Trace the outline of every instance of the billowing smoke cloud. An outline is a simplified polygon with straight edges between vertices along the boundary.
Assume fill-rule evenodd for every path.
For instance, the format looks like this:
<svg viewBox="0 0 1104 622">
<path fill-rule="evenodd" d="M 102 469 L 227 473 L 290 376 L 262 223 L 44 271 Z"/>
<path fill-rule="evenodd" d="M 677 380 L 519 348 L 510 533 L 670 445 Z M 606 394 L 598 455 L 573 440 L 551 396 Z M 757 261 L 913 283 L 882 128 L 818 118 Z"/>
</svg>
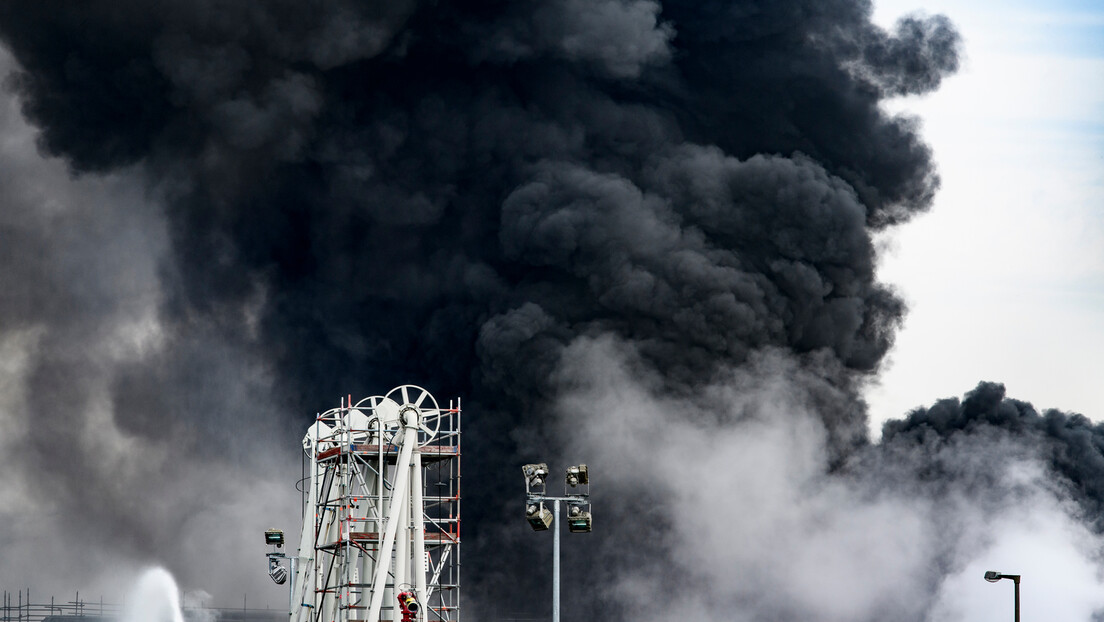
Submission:
<svg viewBox="0 0 1104 622">
<path fill-rule="evenodd" d="M 982 382 L 962 400 L 952 399 L 939 401 L 929 408 L 914 410 L 904 420 L 887 422 L 883 431 L 883 444 L 893 452 L 919 451 L 926 455 L 938 455 L 951 437 L 956 442 L 974 438 L 1005 442 L 1018 442 L 1030 447 L 1052 472 L 1060 476 L 1056 484 L 1063 487 L 1062 495 L 1078 503 L 1081 513 L 1098 533 L 1104 531 L 1104 425 L 1093 423 L 1082 415 L 1065 413 L 1052 409 L 1040 413 L 1029 403 L 1005 397 L 1003 385 Z M 942 479 L 944 468 L 929 475 L 933 481 Z"/>
<path fill-rule="evenodd" d="M 979 603 L 976 593 L 985 569 L 1024 573 L 1024 617 L 1095 621 L 1102 606 L 1099 529 L 1084 518 L 1098 515 L 1095 502 L 1076 504 L 1091 494 L 1069 495 L 1068 482 L 1092 477 L 1092 458 L 1073 468 L 1083 419 L 1049 412 L 1050 432 L 1029 405 L 1004 399 L 1001 387 L 983 383 L 960 404 L 952 399 L 888 425 L 882 444 L 855 451 L 846 466 L 827 474 L 828 437 L 808 395 L 824 389 L 824 373 L 775 350 L 763 350 L 719 382 L 702 385 L 694 396 L 671 398 L 656 375 L 642 372 L 635 349 L 611 338 L 581 339 L 571 346 L 572 364 L 559 379 L 572 388 L 560 405 L 565 434 L 586 455 L 599 456 L 590 469 L 604 476 L 605 498 L 618 500 L 603 519 L 620 526 L 599 552 L 587 551 L 580 558 L 624 559 L 619 551 L 636 549 L 637 556 L 605 582 L 608 597 L 622 605 L 631 619 L 666 620 L 684 617 L 712 620 L 950 620 L 1003 619 L 1011 597 L 1001 590 Z"/>
<path fill-rule="evenodd" d="M 0 471 L 0 544 L 4 549 L 0 581 L 9 592 L 32 587 L 36 602 L 73 599 L 76 591 L 88 600 L 122 598 L 134 573 L 151 561 L 189 570 L 191 581 L 236 586 L 224 593 L 233 605 L 245 589 L 260 594 L 264 576 L 247 557 L 238 564 L 212 565 L 210 560 L 254 540 L 272 517 L 295 517 L 296 499 L 286 486 L 299 472 L 293 455 L 278 456 L 261 448 L 294 447 L 298 434 L 282 430 L 270 392 L 273 382 L 268 367 L 214 316 L 168 320 L 159 312 L 165 292 L 159 270 L 170 246 L 160 207 L 143 189 L 142 172 L 138 167 L 71 180 L 62 161 L 40 159 L 34 148 L 35 131 L 20 118 L 16 101 L 8 99 L 0 110 L 0 295 Z M 5 73 L 13 67 L 6 53 L 1 60 Z M 138 376 L 158 379 L 156 383 L 138 382 Z"/>
<path fill-rule="evenodd" d="M 957 65 L 959 37 L 945 17 L 906 16 L 891 33 L 872 25 L 867 2 L 692 2 L 629 0 L 510 2 L 188 2 L 53 5 L 49 2 L 0 4 L 0 37 L 18 64 L 7 81 L 46 161 L 27 155 L 28 130 L 9 108 L 5 123 L 24 138 L 3 156 L 31 170 L 5 184 L 3 333 L 4 413 L 13 498 L 55 513 L 49 524 L 115 560 L 162 558 L 188 588 L 256 590 L 251 530 L 273 517 L 291 521 L 294 500 L 276 486 L 293 479 L 295 440 L 309 416 L 347 393 L 367 396 L 410 381 L 467 401 L 466 574 L 482 606 L 532 607 L 539 576 L 516 573 L 523 555 L 502 559 L 503 541 L 533 552 L 503 521 L 517 522 L 516 463 L 584 442 L 622 495 L 605 499 L 610 517 L 653 516 L 642 531 L 671 564 L 636 563 L 637 574 L 618 571 L 635 557 L 620 531 L 598 536 L 610 562 L 585 572 L 627 590 L 596 603 L 569 602 L 613 617 L 633 610 L 632 589 L 642 594 L 705 551 L 678 547 L 682 517 L 668 512 L 683 493 L 655 469 L 679 456 L 640 461 L 669 439 L 685 453 L 714 433 L 735 447 L 692 457 L 671 475 L 696 479 L 756 450 L 780 469 L 723 474 L 714 487 L 770 495 L 775 519 L 810 486 L 825 486 L 781 526 L 736 525 L 764 538 L 805 530 L 830 508 L 842 507 L 820 534 L 787 541 L 793 552 L 823 548 L 823 560 L 841 560 L 827 543 L 863 532 L 835 527 L 853 510 L 859 526 L 902 520 L 877 534 L 885 544 L 913 538 L 911 566 L 929 574 L 896 617 L 922 619 L 942 579 L 965 563 L 971 510 L 949 514 L 955 538 L 930 547 L 933 512 L 876 496 L 879 489 L 918 485 L 932 504 L 931 459 L 973 437 L 966 423 L 925 433 L 919 412 L 871 447 L 859 389 L 891 346 L 904 304 L 874 277 L 873 233 L 927 209 L 939 182 L 914 120 L 882 112 L 882 99 L 933 90 Z M 778 554 L 736 544 L 710 560 L 721 577 L 763 557 L 762 575 L 736 591 L 710 583 L 706 616 L 748 603 L 748 619 L 877 619 L 891 611 L 881 557 L 848 559 L 869 597 L 842 596 L 823 612 L 781 593 L 758 599 L 789 571 Z M 638 426 L 606 402 L 620 385 L 651 402 Z M 1093 494 L 1070 458 L 1066 470 L 1043 471 Z M 735 509 L 692 494 L 686 504 L 710 516 Z M 220 585 L 205 585 L 214 552 L 230 558 Z M 28 509 L 8 538 L 42 538 Z M 587 381 L 604 367 L 629 369 L 607 387 Z M 658 424 L 655 403 L 671 411 L 671 429 Z M 976 481 L 946 477 L 955 490 Z M 61 161 L 78 178 L 61 180 Z"/>
</svg>

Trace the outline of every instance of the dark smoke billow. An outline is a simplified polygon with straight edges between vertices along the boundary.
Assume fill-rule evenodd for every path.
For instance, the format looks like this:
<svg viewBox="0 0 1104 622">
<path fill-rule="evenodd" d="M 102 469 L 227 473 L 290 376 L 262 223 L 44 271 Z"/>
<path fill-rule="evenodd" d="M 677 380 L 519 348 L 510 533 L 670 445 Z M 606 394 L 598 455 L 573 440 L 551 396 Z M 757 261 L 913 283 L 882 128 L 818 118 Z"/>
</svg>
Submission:
<svg viewBox="0 0 1104 622">
<path fill-rule="evenodd" d="M 1097 533 L 1104 531 L 1104 425 L 1095 424 L 1084 416 L 1050 409 L 1039 412 L 1029 403 L 1006 397 L 1004 385 L 983 381 L 962 400 L 954 399 L 940 400 L 930 407 L 915 409 L 905 419 L 885 423 L 882 442 L 887 453 L 921 451 L 927 455 L 936 455 L 951 442 L 963 442 L 963 438 L 1018 444 L 1045 463 L 1056 476 L 1054 486 L 1059 487 L 1062 496 L 1077 502 L 1080 515 Z M 948 476 L 939 459 L 928 464 L 931 471 L 920 479 L 934 484 Z"/>
<path fill-rule="evenodd" d="M 15 62 L 7 82 L 44 155 L 65 162 L 75 181 L 21 175 L 5 186 L 2 236 L 4 252 L 3 348 L 13 353 L 3 420 L 15 451 L 3 460 L 20 482 L 9 489 L 29 508 L 52 508 L 51 525 L 92 547 L 81 567 L 166 559 L 185 586 L 211 582 L 210 557 L 231 557 L 218 581 L 229 594 L 264 588 L 250 541 L 271 520 L 295 521 L 293 449 L 310 413 L 333 405 L 337 395 L 370 395 L 409 381 L 467 401 L 466 578 L 476 612 L 543 611 L 541 577 L 517 569 L 546 553 L 517 520 L 516 463 L 582 444 L 610 477 L 595 538 L 606 562 L 584 571 L 596 584 L 618 586 L 599 600 L 568 597 L 570 609 L 614 619 L 632 613 L 653 589 L 694 579 L 711 599 L 702 616 L 742 610 L 749 619 L 924 619 L 943 578 L 963 566 L 975 505 L 946 515 L 877 498 L 879 491 L 912 486 L 932 500 L 969 484 L 1004 504 L 1001 461 L 973 467 L 959 457 L 997 433 L 976 433 L 983 420 L 1046 471 L 1024 494 L 1076 499 L 1094 525 L 1100 496 L 1087 470 L 1101 452 L 1079 432 L 1088 422 L 1055 412 L 1003 427 L 968 406 L 953 418 L 945 401 L 887 428 L 883 444 L 871 445 L 860 390 L 891 346 L 905 305 L 875 277 L 874 233 L 928 208 L 939 181 L 914 120 L 882 112 L 884 98 L 931 91 L 958 66 L 959 36 L 945 17 L 909 16 L 888 32 L 871 23 L 866 2 L 658 2 L 651 0 L 547 0 L 540 2 L 191 2 L 0 3 L 0 36 Z M 879 577 L 888 560 L 856 556 L 856 576 L 870 577 L 868 594 L 822 612 L 780 596 L 778 564 L 738 590 L 709 582 L 679 550 L 678 485 L 662 485 L 643 456 L 669 438 L 662 421 L 722 437 L 780 467 L 791 458 L 804 466 L 774 483 L 794 494 L 760 510 L 765 518 L 783 515 L 806 486 L 830 490 L 810 501 L 842 523 L 851 511 L 872 526 L 893 517 L 914 531 L 882 532 L 888 548 L 944 523 L 958 536 L 910 560 L 928 579 L 895 610 Z M 713 576 L 739 576 L 776 553 L 747 546 L 748 554 L 721 555 Z M 788 542 L 794 550 L 826 550 L 849 534 L 825 529 L 821 540 Z M 753 479 L 720 479 L 718 487 L 767 494 Z M 7 540 L 38 535 L 27 510 Z M 597 432 L 609 428 L 636 444 L 622 449 Z M 687 479 L 725 464 L 685 465 Z M 712 498 L 689 498 L 689 506 L 714 511 Z M 36 186 L 79 188 L 65 197 Z M 4 156 L 26 159 L 25 141 Z M 10 110 L 6 126 L 27 131 Z M 635 409 L 609 399 L 634 395 Z"/>
</svg>

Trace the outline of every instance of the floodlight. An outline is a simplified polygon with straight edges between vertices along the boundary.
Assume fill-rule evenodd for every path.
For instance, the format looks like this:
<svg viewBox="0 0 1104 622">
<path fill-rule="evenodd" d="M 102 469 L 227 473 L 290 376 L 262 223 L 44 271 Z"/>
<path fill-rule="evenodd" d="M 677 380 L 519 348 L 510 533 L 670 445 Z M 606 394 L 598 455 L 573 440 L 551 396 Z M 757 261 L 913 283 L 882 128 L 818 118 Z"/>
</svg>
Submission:
<svg viewBox="0 0 1104 622">
<path fill-rule="evenodd" d="M 275 529 L 270 529 L 265 531 L 265 540 L 266 544 L 281 547 L 284 543 L 284 534 L 281 530 Z"/>
<path fill-rule="evenodd" d="M 522 467 L 525 478 L 529 487 L 539 488 L 543 487 L 548 474 L 548 468 L 546 463 L 534 463 L 525 465 Z"/>
<path fill-rule="evenodd" d="M 585 533 L 592 531 L 592 520 L 590 512 L 586 509 L 587 505 L 581 502 L 569 502 L 568 509 L 568 523 L 569 531 L 576 533 Z"/>
<path fill-rule="evenodd" d="M 281 585 L 285 583 L 287 579 L 288 573 L 286 569 L 282 566 L 277 566 L 271 571 L 270 571 L 269 575 L 276 584 Z"/>
<path fill-rule="evenodd" d="M 590 511 L 584 511 L 576 506 L 569 512 L 568 523 L 569 531 L 573 533 L 586 533 L 592 531 L 592 519 Z"/>
<path fill-rule="evenodd" d="M 534 531 L 541 531 L 549 529 L 553 521 L 553 516 L 551 512 L 545 508 L 543 502 L 539 503 L 529 503 L 526 509 L 526 516 L 529 523 Z"/>
<path fill-rule="evenodd" d="M 572 466 L 567 469 L 565 479 L 567 484 L 572 487 L 589 484 L 588 470 L 586 464 L 581 464 L 576 466 Z"/>
<path fill-rule="evenodd" d="M 286 582 L 288 575 L 287 569 L 279 564 L 277 557 L 269 556 L 269 576 L 276 584 L 281 585 Z"/>
</svg>

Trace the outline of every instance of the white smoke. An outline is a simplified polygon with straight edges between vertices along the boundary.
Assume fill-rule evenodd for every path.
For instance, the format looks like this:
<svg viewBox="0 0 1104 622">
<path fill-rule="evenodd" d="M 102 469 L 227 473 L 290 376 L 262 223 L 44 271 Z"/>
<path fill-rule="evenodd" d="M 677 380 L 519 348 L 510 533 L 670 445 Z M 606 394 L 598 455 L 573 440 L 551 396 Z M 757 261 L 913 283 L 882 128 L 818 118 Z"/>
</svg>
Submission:
<svg viewBox="0 0 1104 622">
<path fill-rule="evenodd" d="M 1039 461 L 1017 454 L 979 496 L 955 489 L 941 495 L 920 494 L 906 483 L 887 487 L 884 474 L 829 475 L 824 428 L 808 405 L 801 368 L 781 353 L 767 354 L 693 396 L 672 398 L 634 364 L 632 348 L 609 339 L 577 340 L 567 352 L 562 378 L 566 390 L 560 404 L 572 457 L 593 465 L 595 530 L 608 530 L 616 548 L 648 547 L 650 562 L 618 567 L 612 593 L 638 620 L 800 620 L 834 622 L 893 619 L 953 621 L 1003 619 L 1011 612 L 1011 584 L 994 586 L 982 580 L 983 571 L 1023 572 L 1024 619 L 1088 620 L 1104 606 L 1104 589 L 1099 562 L 1102 541 L 1070 517 L 1070 510 L 1059 501 Z M 656 506 L 646 515 L 603 519 L 603 512 L 634 499 L 645 499 Z M 1013 454 L 1015 448 L 981 446 L 972 453 L 959 446 L 949 453 L 967 462 L 987 459 L 988 452 Z M 640 538 L 640 520 L 668 523 L 660 542 Z"/>
<path fill-rule="evenodd" d="M 194 590 L 183 593 L 183 607 L 187 614 L 187 622 L 215 622 L 219 619 L 218 611 L 212 607 L 213 598 L 211 594 L 203 590 Z"/>
</svg>

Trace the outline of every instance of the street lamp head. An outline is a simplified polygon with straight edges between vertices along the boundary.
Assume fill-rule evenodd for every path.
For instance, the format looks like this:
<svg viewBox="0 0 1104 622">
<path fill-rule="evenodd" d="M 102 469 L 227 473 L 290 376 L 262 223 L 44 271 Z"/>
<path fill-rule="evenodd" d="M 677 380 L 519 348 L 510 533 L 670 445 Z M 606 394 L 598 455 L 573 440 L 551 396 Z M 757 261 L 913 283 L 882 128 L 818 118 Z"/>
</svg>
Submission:
<svg viewBox="0 0 1104 622">
<path fill-rule="evenodd" d="M 1000 572 L 996 571 L 985 571 L 984 576 L 985 580 L 989 582 L 998 582 L 1003 576 Z"/>
</svg>

